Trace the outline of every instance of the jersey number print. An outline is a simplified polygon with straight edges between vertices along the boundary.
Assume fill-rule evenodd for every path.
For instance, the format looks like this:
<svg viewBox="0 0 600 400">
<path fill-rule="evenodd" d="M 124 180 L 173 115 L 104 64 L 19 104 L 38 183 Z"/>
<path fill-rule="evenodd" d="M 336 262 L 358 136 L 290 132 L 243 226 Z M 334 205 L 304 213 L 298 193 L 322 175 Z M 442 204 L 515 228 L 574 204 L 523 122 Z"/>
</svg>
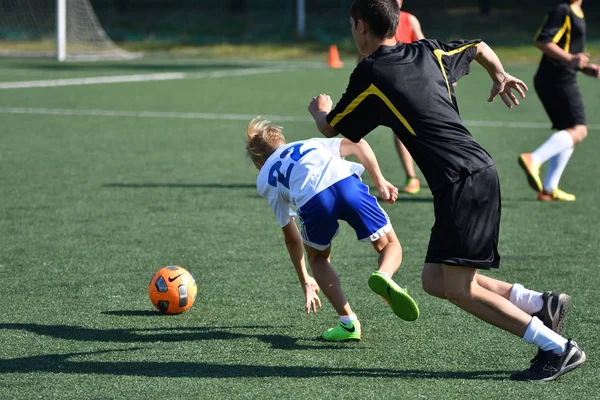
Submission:
<svg viewBox="0 0 600 400">
<path fill-rule="evenodd" d="M 268 181 L 269 185 L 276 187 L 278 182 L 282 184 L 285 188 L 289 189 L 289 182 L 292 170 L 296 164 L 294 162 L 290 162 L 285 172 L 279 169 L 283 166 L 284 159 L 289 155 L 290 159 L 297 162 L 308 153 L 317 149 L 313 148 L 309 148 L 302 152 L 299 151 L 303 144 L 296 144 L 284 150 L 280 155 L 281 160 L 274 163 L 270 170 Z"/>
</svg>

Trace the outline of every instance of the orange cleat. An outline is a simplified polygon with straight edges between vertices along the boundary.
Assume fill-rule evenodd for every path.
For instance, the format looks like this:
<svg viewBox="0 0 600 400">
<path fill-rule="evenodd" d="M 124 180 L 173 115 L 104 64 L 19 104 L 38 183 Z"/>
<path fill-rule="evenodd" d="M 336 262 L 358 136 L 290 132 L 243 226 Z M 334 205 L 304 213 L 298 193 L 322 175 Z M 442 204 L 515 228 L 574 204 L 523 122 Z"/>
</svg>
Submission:
<svg viewBox="0 0 600 400">
<path fill-rule="evenodd" d="M 524 153 L 520 155 L 518 160 L 519 164 L 526 174 L 530 187 L 537 192 L 542 192 L 543 188 L 541 180 L 539 175 L 540 171 L 540 165 L 534 162 L 531 156 L 531 153 Z"/>
<path fill-rule="evenodd" d="M 404 185 L 403 191 L 404 193 L 413 194 L 417 194 L 420 190 L 420 182 L 418 178 L 416 177 L 407 177 L 407 178 Z"/>
</svg>

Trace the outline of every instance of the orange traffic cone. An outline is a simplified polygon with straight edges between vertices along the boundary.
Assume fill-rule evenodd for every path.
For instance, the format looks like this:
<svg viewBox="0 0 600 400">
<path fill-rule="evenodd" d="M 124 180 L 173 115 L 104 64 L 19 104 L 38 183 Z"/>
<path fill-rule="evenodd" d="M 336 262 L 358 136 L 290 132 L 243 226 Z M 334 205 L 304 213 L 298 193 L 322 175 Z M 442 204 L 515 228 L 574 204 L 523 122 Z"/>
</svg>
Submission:
<svg viewBox="0 0 600 400">
<path fill-rule="evenodd" d="M 328 62 L 329 67 L 334 68 L 343 68 L 343 63 L 340 59 L 337 46 L 335 45 L 330 45 L 329 51 Z"/>
</svg>

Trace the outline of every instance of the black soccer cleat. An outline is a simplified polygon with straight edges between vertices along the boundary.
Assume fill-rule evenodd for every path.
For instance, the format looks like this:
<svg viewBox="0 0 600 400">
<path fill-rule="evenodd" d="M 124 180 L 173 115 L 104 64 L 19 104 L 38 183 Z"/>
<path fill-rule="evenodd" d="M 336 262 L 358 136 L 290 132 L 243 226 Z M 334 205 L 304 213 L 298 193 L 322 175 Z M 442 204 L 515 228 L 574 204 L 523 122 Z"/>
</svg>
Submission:
<svg viewBox="0 0 600 400">
<path fill-rule="evenodd" d="M 575 341 L 569 339 L 566 351 L 558 355 L 550 351 L 540 351 L 536 357 L 532 361 L 530 368 L 522 371 L 514 372 L 510 377 L 511 380 L 519 381 L 540 382 L 546 382 L 551 381 L 562 375 L 567 373 L 584 363 L 586 359 L 586 355 L 579 347 Z"/>
<path fill-rule="evenodd" d="M 556 292 L 549 292 L 549 291 L 542 294 L 543 302 L 543 307 L 538 313 L 531 315 L 540 319 L 544 324 L 544 325 L 561 335 L 563 331 L 567 312 L 571 309 L 572 305 L 571 297 L 567 295 Z"/>
</svg>

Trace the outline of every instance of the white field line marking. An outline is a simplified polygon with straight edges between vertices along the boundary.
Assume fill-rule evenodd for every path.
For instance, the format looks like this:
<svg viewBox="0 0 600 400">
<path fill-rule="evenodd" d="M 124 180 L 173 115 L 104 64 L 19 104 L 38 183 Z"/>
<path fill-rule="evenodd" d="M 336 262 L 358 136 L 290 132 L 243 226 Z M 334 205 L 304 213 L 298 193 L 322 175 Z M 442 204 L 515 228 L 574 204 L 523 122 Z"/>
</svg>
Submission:
<svg viewBox="0 0 600 400">
<path fill-rule="evenodd" d="M 105 110 L 81 109 L 67 109 L 33 108 L 0 107 L 0 114 L 19 114 L 42 115 L 75 116 L 113 117 L 182 119 L 222 120 L 248 121 L 257 115 L 243 114 L 208 113 L 182 112 L 135 111 Z M 510 128 L 523 129 L 548 129 L 550 132 L 550 123 L 524 122 L 492 121 L 464 120 L 466 126 Z M 266 115 L 262 117 L 275 121 L 300 122 L 314 122 L 311 117 Z M 600 125 L 589 125 L 587 129 L 600 129 Z"/>
<path fill-rule="evenodd" d="M 0 83 L 0 89 L 14 89 L 29 88 L 52 87 L 103 84 L 124 83 L 158 81 L 189 79 L 216 78 L 225 77 L 230 77 L 263 74 L 274 72 L 280 72 L 289 70 L 298 69 L 298 67 L 294 67 L 278 66 L 279 67 L 261 68 L 249 68 L 233 70 L 224 70 L 208 72 L 190 73 L 179 73 L 175 72 L 169 73 L 145 74 L 108 76 L 63 79 L 5 82 Z"/>
<path fill-rule="evenodd" d="M 60 109 L 32 108 L 8 108 L 0 107 L 0 113 L 9 114 L 25 114 L 48 115 L 79 116 L 119 117 L 148 118 L 163 118 L 186 119 L 223 120 L 230 120 L 247 121 L 256 117 L 256 115 L 209 113 L 163 112 L 143 111 L 96 110 Z M 264 116 L 272 120 L 283 121 L 308 122 L 312 121 L 311 117 L 279 116 Z"/>
</svg>

